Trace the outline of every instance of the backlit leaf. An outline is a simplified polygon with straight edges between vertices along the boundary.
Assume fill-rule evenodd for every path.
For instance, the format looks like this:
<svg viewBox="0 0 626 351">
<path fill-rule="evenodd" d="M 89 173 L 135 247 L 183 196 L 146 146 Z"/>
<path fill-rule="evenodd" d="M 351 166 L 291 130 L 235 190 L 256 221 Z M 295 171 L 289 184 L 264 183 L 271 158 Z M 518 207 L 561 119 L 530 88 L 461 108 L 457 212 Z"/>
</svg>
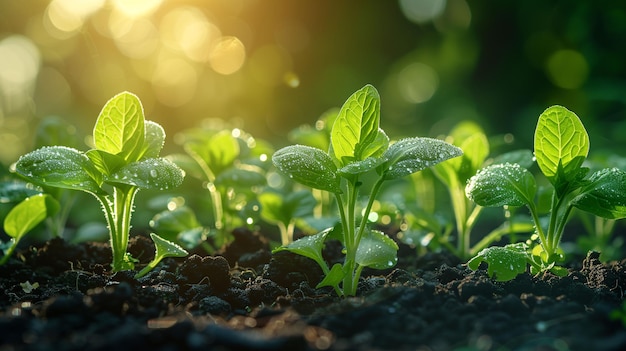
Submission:
<svg viewBox="0 0 626 351">
<path fill-rule="evenodd" d="M 544 111 L 539 118 L 534 137 L 534 151 L 537 162 L 542 172 L 550 181 L 553 185 L 571 179 L 581 166 L 587 156 L 589 149 L 589 140 L 588 135 L 581 121 L 576 114 L 561 106 L 552 106 Z"/>
<path fill-rule="evenodd" d="M 122 92 L 109 100 L 100 112 L 93 131 L 94 144 L 97 149 L 113 154 L 118 155 L 128 162 L 137 161 L 141 154 L 144 142 L 145 129 L 143 108 L 139 99 L 136 95 L 128 92 Z"/>
<path fill-rule="evenodd" d="M 305 236 L 286 245 L 273 250 L 273 252 L 285 251 L 289 251 L 296 254 L 307 257 L 317 262 L 320 267 L 328 269 L 323 257 L 322 252 L 327 235 L 333 230 L 333 226 L 313 235 Z"/>
<path fill-rule="evenodd" d="M 4 231 L 10 236 L 18 240 L 24 235 L 33 229 L 47 217 L 54 215 L 59 209 L 59 203 L 50 196 L 46 194 L 38 194 L 27 198 L 11 209 L 4 219 Z"/>
<path fill-rule="evenodd" d="M 379 134 L 380 108 L 380 98 L 376 89 L 371 85 L 366 85 L 348 98 L 342 107 L 333 125 L 330 138 L 334 157 L 339 161 L 342 166 L 354 161 L 359 161 L 364 159 L 372 154 L 371 148 L 371 144 L 378 140 L 381 141 Z"/>
<path fill-rule="evenodd" d="M 145 121 L 144 153 L 143 152 L 142 158 L 157 158 L 159 155 L 164 145 L 166 135 L 164 130 L 162 126 L 155 122 L 151 121 Z"/>
</svg>

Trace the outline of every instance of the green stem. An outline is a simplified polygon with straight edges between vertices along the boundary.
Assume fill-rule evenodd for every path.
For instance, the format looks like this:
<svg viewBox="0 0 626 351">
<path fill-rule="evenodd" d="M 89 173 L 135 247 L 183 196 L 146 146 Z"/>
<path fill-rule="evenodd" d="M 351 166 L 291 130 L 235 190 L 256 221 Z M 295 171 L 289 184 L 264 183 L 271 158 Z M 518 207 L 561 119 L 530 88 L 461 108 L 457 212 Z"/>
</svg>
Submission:
<svg viewBox="0 0 626 351">
<path fill-rule="evenodd" d="M 532 202 L 527 204 L 527 206 L 535 224 L 535 229 L 540 239 L 540 243 L 546 252 L 547 252 L 546 244 L 547 246 L 547 244 L 545 235 L 542 227 L 540 221 L 535 205 Z"/>
<path fill-rule="evenodd" d="M 16 248 L 18 244 L 19 240 L 15 238 L 10 239 L 13 241 L 12 245 L 8 248 L 0 260 L 0 266 L 5 264 L 12 255 Z"/>
</svg>

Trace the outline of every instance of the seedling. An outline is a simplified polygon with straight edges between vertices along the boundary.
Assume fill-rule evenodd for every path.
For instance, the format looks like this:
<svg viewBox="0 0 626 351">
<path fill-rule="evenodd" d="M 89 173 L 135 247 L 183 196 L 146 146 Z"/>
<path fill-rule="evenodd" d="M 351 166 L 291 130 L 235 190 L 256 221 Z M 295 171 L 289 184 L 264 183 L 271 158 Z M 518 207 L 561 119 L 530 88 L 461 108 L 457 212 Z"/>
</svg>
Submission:
<svg viewBox="0 0 626 351">
<path fill-rule="evenodd" d="M 16 248 L 23 237 L 40 223 L 49 217 L 54 216 L 59 210 L 59 205 L 57 201 L 49 195 L 45 194 L 36 194 L 25 199 L 13 208 L 7 215 L 4 220 L 4 231 L 12 238 L 6 243 L 7 248 L 4 251 L 4 255 L 0 260 L 0 265 L 5 264 Z"/>
<path fill-rule="evenodd" d="M 258 200 L 261 206 L 261 218 L 270 223 L 277 225 L 280 230 L 282 245 L 287 245 L 292 242 L 297 219 L 311 216 L 316 205 L 316 200 L 311 192 L 306 190 L 301 190 L 283 194 L 276 192 L 267 191 L 259 195 Z"/>
<path fill-rule="evenodd" d="M 438 243 L 462 259 L 467 259 L 473 256 L 478 252 L 506 234 L 532 231 L 532 226 L 526 223 L 520 223 L 511 219 L 484 236 L 481 240 L 472 245 L 471 232 L 484 207 L 478 206 L 465 196 L 465 187 L 467 182 L 485 163 L 490 151 L 488 139 L 480 127 L 470 122 L 462 122 L 454 128 L 450 135 L 454 143 L 463 150 L 463 156 L 438 164 L 432 168 L 435 175 L 445 186 L 449 193 L 454 215 L 457 235 L 456 247 L 450 241 L 449 232 L 433 231 L 438 237 Z M 512 159 L 518 159 L 524 163 L 532 163 L 532 156 L 530 151 L 521 150 L 508 154 L 493 163 L 499 163 Z M 430 227 L 437 227 L 431 221 Z"/>
<path fill-rule="evenodd" d="M 476 269 L 483 260 L 489 265 L 489 274 L 500 280 L 508 280 L 525 271 L 527 262 L 533 274 L 549 271 L 558 275 L 566 275 L 568 270 L 558 265 L 564 258 L 560 244 L 563 232 L 573 208 L 579 209 L 604 218 L 617 219 L 626 217 L 626 172 L 613 168 L 602 169 L 588 176 L 589 169 L 583 166 L 589 150 L 589 137 L 580 119 L 572 112 L 561 106 L 554 106 L 547 109 L 540 115 L 534 137 L 534 153 L 541 173 L 546 177 L 553 189 L 547 227 L 543 225 L 535 198 L 537 190 L 536 180 L 528 170 L 515 163 L 496 164 L 480 170 L 468 183 L 466 189 L 467 196 L 480 206 L 526 206 L 531 213 L 539 243 L 533 243 L 529 246 L 524 243 L 484 249 L 468 262 L 469 268 Z"/>
<path fill-rule="evenodd" d="M 242 223 L 235 223 L 240 216 L 234 216 L 232 212 L 240 211 L 254 196 L 255 190 L 266 183 L 265 172 L 262 164 L 267 163 L 269 148 L 256 140 L 250 135 L 239 129 L 213 128 L 196 128 L 180 134 L 178 138 L 187 155 L 180 155 L 176 157 L 177 163 L 185 169 L 190 175 L 203 181 L 203 186 L 208 190 L 211 201 L 214 233 L 213 240 L 215 248 L 206 248 L 210 252 L 229 241 L 228 230 Z"/>
<path fill-rule="evenodd" d="M 319 264 L 326 276 L 318 286 L 332 286 L 339 296 L 352 296 L 356 294 L 357 286 L 363 268 L 385 269 L 395 266 L 397 259 L 398 244 L 384 234 L 369 227 L 368 220 L 375 198 L 385 181 L 400 178 L 462 154 L 459 148 L 440 140 L 428 138 L 406 138 L 390 144 L 389 138 L 379 126 L 380 118 L 380 96 L 372 85 L 367 85 L 349 97 L 342 107 L 331 129 L 329 151 L 324 151 L 314 147 L 299 145 L 288 146 L 275 152 L 271 160 L 279 170 L 297 182 L 315 189 L 323 190 L 334 195 L 339 212 L 341 232 L 340 240 L 345 248 L 345 259 L 343 264 L 335 264 L 330 270 L 322 257 L 322 249 L 333 228 L 327 229 L 277 249 L 290 251 L 311 258 Z M 375 170 L 377 177 L 370 191 L 365 208 L 359 212 L 359 194 L 365 174 Z"/>
<path fill-rule="evenodd" d="M 184 175 L 181 169 L 169 160 L 159 157 L 165 138 L 165 132 L 159 124 L 144 119 L 143 107 L 137 96 L 126 91 L 115 96 L 105 104 L 97 119 L 93 132 L 94 148 L 84 153 L 66 146 L 55 146 L 43 147 L 20 157 L 15 166 L 16 172 L 37 185 L 84 191 L 94 196 L 101 204 L 109 230 L 113 258 L 112 271 L 133 269 L 136 261 L 127 251 L 132 213 L 135 196 L 139 189 L 165 190 L 179 186 L 182 182 Z"/>
<path fill-rule="evenodd" d="M 184 257 L 188 255 L 188 253 L 186 250 L 174 243 L 164 239 L 154 233 L 151 233 L 150 236 L 153 241 L 155 245 L 155 255 L 152 261 L 147 264 L 144 268 L 135 275 L 136 280 L 137 279 L 142 277 L 156 267 L 161 260 L 167 257 Z"/>
</svg>

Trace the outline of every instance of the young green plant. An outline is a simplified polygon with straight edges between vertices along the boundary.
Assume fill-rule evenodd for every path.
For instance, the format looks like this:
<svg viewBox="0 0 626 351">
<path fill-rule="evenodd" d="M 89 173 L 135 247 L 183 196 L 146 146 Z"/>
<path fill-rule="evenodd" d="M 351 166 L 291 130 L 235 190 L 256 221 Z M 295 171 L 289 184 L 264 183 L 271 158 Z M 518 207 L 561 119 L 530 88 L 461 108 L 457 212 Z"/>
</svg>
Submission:
<svg viewBox="0 0 626 351">
<path fill-rule="evenodd" d="M 558 275 L 567 275 L 567 270 L 558 264 L 564 260 L 563 253 L 560 244 L 565 227 L 574 208 L 605 218 L 617 219 L 626 217 L 626 172 L 613 168 L 602 169 L 588 176 L 589 169 L 583 166 L 589 150 L 589 137 L 581 121 L 576 114 L 561 106 L 552 106 L 544 111 L 539 118 L 534 137 L 534 152 L 539 169 L 553 187 L 547 227 L 543 225 L 535 198 L 537 190 L 535 177 L 525 168 L 515 163 L 496 164 L 480 170 L 468 183 L 466 189 L 467 196 L 480 206 L 526 206 L 531 214 L 539 242 L 529 247 L 524 243 L 513 244 L 502 247 L 492 247 L 484 249 L 468 262 L 469 268 L 476 269 L 484 260 L 489 266 L 489 274 L 499 280 L 508 280 L 525 271 L 528 262 L 533 274 L 549 271 Z"/>
<path fill-rule="evenodd" d="M 47 194 L 36 194 L 25 199 L 10 210 L 4 220 L 4 230 L 11 238 L 7 243 L 3 243 L 6 249 L 3 248 L 4 254 L 0 260 L 0 265 L 4 265 L 11 256 L 22 238 L 44 220 L 53 216 L 59 211 L 59 203 L 51 196 Z"/>
<path fill-rule="evenodd" d="M 439 244 L 445 247 L 451 252 L 462 259 L 468 259 L 472 257 L 478 252 L 503 236 L 510 233 L 529 232 L 533 230 L 532 225 L 511 220 L 504 223 L 500 226 L 482 237 L 479 241 L 472 243 L 471 233 L 483 209 L 482 205 L 478 206 L 465 195 L 465 187 L 468 181 L 485 163 L 490 152 L 490 147 L 487 137 L 479 126 L 470 121 L 464 121 L 457 125 L 450 134 L 452 141 L 464 151 L 462 156 L 436 165 L 432 169 L 434 174 L 444 185 L 449 194 L 453 210 L 457 236 L 456 245 L 452 244 L 449 237 L 450 232 L 435 231 Z M 528 165 L 532 164 L 532 153 L 528 150 L 522 150 L 505 154 L 493 163 L 502 163 L 513 159 Z M 436 227 L 436 223 L 424 218 L 431 227 Z"/>
<path fill-rule="evenodd" d="M 319 264 L 326 276 L 318 286 L 332 286 L 339 296 L 352 296 L 356 294 L 358 282 L 363 268 L 385 269 L 393 267 L 397 260 L 398 245 L 383 233 L 369 227 L 368 220 L 374 201 L 384 182 L 403 177 L 462 154 L 460 149 L 441 140 L 419 137 L 403 139 L 391 144 L 388 137 L 380 127 L 380 96 L 372 85 L 366 85 L 349 97 L 342 107 L 331 129 L 329 151 L 308 146 L 298 145 L 287 146 L 274 153 L 272 160 L 280 171 L 301 184 L 333 194 L 339 210 L 341 233 L 340 240 L 345 248 L 345 258 L 343 264 L 336 264 L 330 269 L 322 257 L 322 250 L 332 228 L 324 230 L 317 234 L 299 239 L 276 250 L 286 250 L 311 258 Z M 372 186 L 364 209 L 359 211 L 359 195 L 365 175 L 376 172 L 376 179 Z"/>
<path fill-rule="evenodd" d="M 60 146 L 43 147 L 20 157 L 15 166 L 16 172 L 28 180 L 38 185 L 84 191 L 94 196 L 101 204 L 109 230 L 113 258 L 112 271 L 133 269 L 136 261 L 127 251 L 134 200 L 139 189 L 165 190 L 179 186 L 182 182 L 184 174 L 180 168 L 168 160 L 159 157 L 165 138 L 165 132 L 159 124 L 144 119 L 143 107 L 137 96 L 127 91 L 115 96 L 106 103 L 98 117 L 93 130 L 93 140 L 95 147 L 87 152 L 82 152 L 70 147 Z"/>
<path fill-rule="evenodd" d="M 209 192 L 214 229 L 212 235 L 213 248 L 205 246 L 208 251 L 212 252 L 230 240 L 229 231 L 234 227 L 241 224 L 237 222 L 240 216 L 238 212 L 256 196 L 255 190 L 266 184 L 264 164 L 268 164 L 269 147 L 238 128 L 229 129 L 217 127 L 215 128 L 195 128 L 180 134 L 179 139 L 187 155 L 177 155 L 176 162 L 187 171 L 190 175 L 203 181 L 203 185 Z"/>
</svg>

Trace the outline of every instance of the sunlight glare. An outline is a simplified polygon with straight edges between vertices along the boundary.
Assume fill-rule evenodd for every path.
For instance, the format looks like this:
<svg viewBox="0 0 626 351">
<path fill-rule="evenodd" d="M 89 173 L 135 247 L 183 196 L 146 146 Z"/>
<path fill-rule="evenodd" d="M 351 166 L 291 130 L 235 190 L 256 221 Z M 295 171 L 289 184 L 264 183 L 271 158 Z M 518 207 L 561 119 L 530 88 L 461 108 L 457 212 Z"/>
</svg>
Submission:
<svg viewBox="0 0 626 351">
<path fill-rule="evenodd" d="M 401 96 L 409 103 L 418 104 L 428 101 L 434 94 L 438 88 L 439 80 L 437 73 L 429 66 L 419 62 L 415 62 L 408 65 L 398 73 L 398 80 L 397 80 Z"/>
<path fill-rule="evenodd" d="M 213 70 L 218 73 L 224 75 L 229 75 L 235 73 L 243 66 L 246 56 L 244 44 L 236 37 L 232 36 L 223 36 L 215 46 L 210 55 L 209 62 Z"/>
<path fill-rule="evenodd" d="M 116 10 L 122 13 L 128 17 L 134 18 L 144 16 L 149 16 L 159 8 L 164 0 L 112 0 L 113 5 Z"/>
</svg>

